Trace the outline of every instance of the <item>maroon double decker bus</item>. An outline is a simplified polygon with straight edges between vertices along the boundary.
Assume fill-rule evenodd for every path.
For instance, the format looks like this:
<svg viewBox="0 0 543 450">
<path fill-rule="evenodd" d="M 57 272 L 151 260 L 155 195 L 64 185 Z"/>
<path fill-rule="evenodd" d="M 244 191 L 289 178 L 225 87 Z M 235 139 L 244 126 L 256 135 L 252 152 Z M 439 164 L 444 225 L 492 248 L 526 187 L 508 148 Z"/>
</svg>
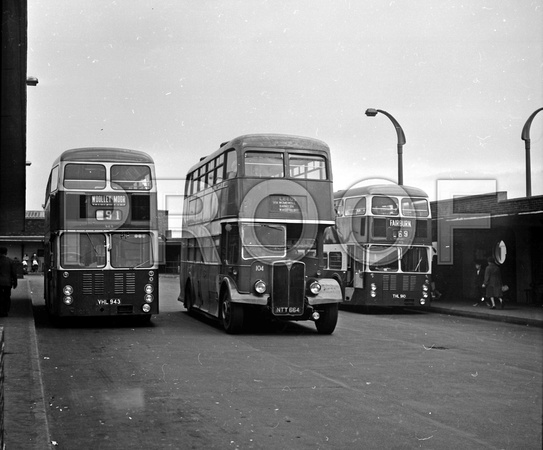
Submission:
<svg viewBox="0 0 543 450">
<path fill-rule="evenodd" d="M 44 293 L 47 310 L 55 318 L 86 316 L 136 316 L 147 322 L 158 310 L 158 237 L 157 196 L 154 163 L 150 156 L 141 151 L 111 148 L 82 148 L 68 150 L 62 153 L 53 164 L 47 186 L 45 200 L 45 282 Z"/>
<path fill-rule="evenodd" d="M 342 298 L 339 281 L 323 276 L 323 229 L 334 224 L 330 151 L 324 142 L 310 138 L 270 134 L 243 135 L 223 144 L 218 150 L 203 159 L 190 169 L 186 179 L 183 217 L 179 299 L 188 310 L 198 310 L 219 319 L 227 333 L 239 333 L 246 322 L 258 312 L 271 319 L 286 320 L 313 320 L 319 333 L 329 334 L 334 331 L 338 316 L 338 305 Z"/>
</svg>

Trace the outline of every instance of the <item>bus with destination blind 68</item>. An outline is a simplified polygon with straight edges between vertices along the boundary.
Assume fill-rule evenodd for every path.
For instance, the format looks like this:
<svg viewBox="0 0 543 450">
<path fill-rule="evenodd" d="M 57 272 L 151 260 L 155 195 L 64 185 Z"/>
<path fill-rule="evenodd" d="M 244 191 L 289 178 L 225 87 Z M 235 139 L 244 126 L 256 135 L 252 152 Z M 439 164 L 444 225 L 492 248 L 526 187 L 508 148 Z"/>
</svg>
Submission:
<svg viewBox="0 0 543 450">
<path fill-rule="evenodd" d="M 336 213 L 336 226 L 328 228 L 325 232 L 326 273 L 344 281 L 344 306 L 389 306 L 393 307 L 414 306 L 429 306 L 431 298 L 431 267 L 432 249 L 431 216 L 427 194 L 420 189 L 401 185 L 384 184 L 358 187 L 334 193 L 334 198 Z"/>
<path fill-rule="evenodd" d="M 44 293 L 47 312 L 55 318 L 91 316 L 132 316 L 148 322 L 152 315 L 158 313 L 158 230 L 157 191 L 154 162 L 150 156 L 141 151 L 113 148 L 92 147 L 66 150 L 53 163 L 46 190 L 45 203 L 45 224 Z"/>
<path fill-rule="evenodd" d="M 197 310 L 220 320 L 227 333 L 240 333 L 249 320 L 280 320 L 295 321 L 312 320 L 321 335 L 334 332 L 338 317 L 338 305 L 342 300 L 341 286 L 337 280 L 323 276 L 323 230 L 334 224 L 330 151 L 324 142 L 310 138 L 273 134 L 242 135 L 222 144 L 218 150 L 201 160 L 189 170 L 185 184 L 180 271 L 180 300 L 189 311 Z"/>
</svg>

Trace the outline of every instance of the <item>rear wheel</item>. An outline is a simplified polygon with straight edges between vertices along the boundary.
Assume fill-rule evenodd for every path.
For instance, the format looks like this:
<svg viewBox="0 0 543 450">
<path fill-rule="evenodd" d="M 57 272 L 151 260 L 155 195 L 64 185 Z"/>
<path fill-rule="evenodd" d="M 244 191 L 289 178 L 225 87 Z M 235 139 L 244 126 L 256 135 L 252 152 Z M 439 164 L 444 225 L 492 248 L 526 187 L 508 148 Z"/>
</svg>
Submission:
<svg viewBox="0 0 543 450">
<path fill-rule="evenodd" d="M 335 304 L 324 305 L 320 311 L 320 317 L 315 323 L 317 330 L 319 334 L 332 334 L 335 329 L 337 323 L 338 317 L 338 303 L 333 303 Z"/>
<path fill-rule="evenodd" d="M 243 326 L 244 314 L 243 306 L 236 303 L 232 303 L 231 298 L 228 292 L 224 294 L 221 302 L 220 311 L 220 318 L 223 326 L 225 330 L 228 334 L 236 334 L 242 331 Z"/>
</svg>

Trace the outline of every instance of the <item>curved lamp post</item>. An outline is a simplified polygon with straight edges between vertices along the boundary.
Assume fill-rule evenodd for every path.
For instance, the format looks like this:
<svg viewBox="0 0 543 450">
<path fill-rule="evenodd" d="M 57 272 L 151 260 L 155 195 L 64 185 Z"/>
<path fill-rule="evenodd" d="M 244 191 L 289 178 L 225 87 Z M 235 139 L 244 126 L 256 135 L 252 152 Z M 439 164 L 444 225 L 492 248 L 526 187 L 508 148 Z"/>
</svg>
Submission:
<svg viewBox="0 0 543 450">
<path fill-rule="evenodd" d="M 403 160 L 402 162 L 403 154 L 403 146 L 406 142 L 405 135 L 400 125 L 397 121 L 392 115 L 387 112 L 383 110 L 370 108 L 365 111 L 365 114 L 370 117 L 373 117 L 377 115 L 377 113 L 381 113 L 388 117 L 391 121 L 396 129 L 397 135 L 398 170 L 398 185 L 403 185 Z"/>
<path fill-rule="evenodd" d="M 543 108 L 539 108 L 539 109 L 533 112 L 527 120 L 522 130 L 521 139 L 525 141 L 526 163 L 526 197 L 531 197 L 531 174 L 530 151 L 530 129 L 532 122 L 534 118 Z"/>
</svg>

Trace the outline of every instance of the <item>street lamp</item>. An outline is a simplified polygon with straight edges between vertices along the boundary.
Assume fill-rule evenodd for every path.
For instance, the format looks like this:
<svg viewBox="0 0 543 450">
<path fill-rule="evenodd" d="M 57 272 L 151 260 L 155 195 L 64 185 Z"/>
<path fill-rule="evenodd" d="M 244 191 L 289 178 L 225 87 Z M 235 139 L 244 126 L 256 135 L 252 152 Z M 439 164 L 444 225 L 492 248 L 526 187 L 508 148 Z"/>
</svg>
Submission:
<svg viewBox="0 0 543 450">
<path fill-rule="evenodd" d="M 522 130 L 521 139 L 525 141 L 526 163 L 526 197 L 531 197 L 531 174 L 530 151 L 530 129 L 532 122 L 534 118 L 543 108 L 539 108 L 539 109 L 533 112 L 527 120 Z"/>
<path fill-rule="evenodd" d="M 387 112 L 383 110 L 370 108 L 365 111 L 365 114 L 369 117 L 373 117 L 377 115 L 377 113 L 381 113 L 387 116 L 391 121 L 396 129 L 397 135 L 398 170 L 398 185 L 403 185 L 403 163 L 402 159 L 403 151 L 403 146 L 406 142 L 405 135 L 400 125 L 397 121 L 392 115 Z"/>
</svg>

